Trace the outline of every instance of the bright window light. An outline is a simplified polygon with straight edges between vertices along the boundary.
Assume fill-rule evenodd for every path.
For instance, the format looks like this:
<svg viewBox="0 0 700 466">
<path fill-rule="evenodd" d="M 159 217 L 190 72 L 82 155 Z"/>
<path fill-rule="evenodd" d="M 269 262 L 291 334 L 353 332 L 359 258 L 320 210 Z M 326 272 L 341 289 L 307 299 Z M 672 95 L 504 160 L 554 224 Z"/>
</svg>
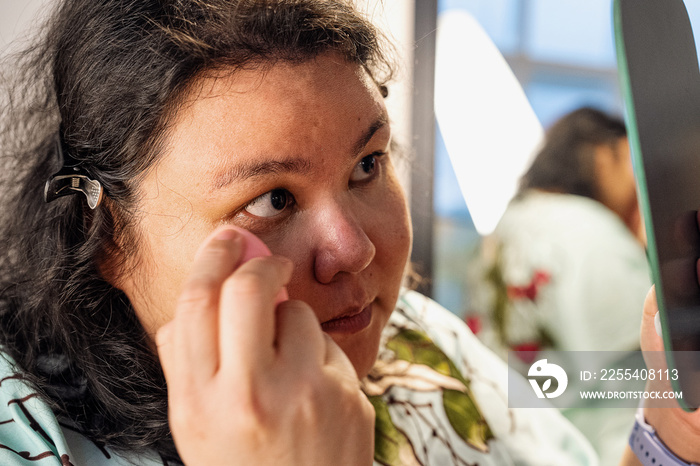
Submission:
<svg viewBox="0 0 700 466">
<path fill-rule="evenodd" d="M 522 89 L 500 52 L 477 22 L 466 11 L 452 10 L 443 13 L 439 20 L 437 38 L 435 94 L 435 108 L 437 120 L 452 164 L 462 192 L 477 230 L 482 236 L 492 232 L 516 190 L 518 180 L 528 166 L 543 137 L 543 130 Z"/>
</svg>

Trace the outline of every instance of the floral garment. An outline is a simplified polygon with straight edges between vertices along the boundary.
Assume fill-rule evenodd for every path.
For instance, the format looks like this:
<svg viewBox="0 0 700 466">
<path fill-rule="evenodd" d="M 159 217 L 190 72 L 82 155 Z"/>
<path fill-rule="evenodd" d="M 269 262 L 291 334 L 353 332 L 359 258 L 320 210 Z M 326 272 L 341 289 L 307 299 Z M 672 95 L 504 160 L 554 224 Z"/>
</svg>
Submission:
<svg viewBox="0 0 700 466">
<path fill-rule="evenodd" d="M 478 341 L 463 322 L 433 301 L 415 292 L 404 292 L 384 332 L 377 363 L 363 382 L 363 388 L 378 413 L 375 429 L 375 466 L 422 465 L 480 465 L 597 465 L 597 459 L 583 437 L 554 409 L 510 409 L 507 404 L 508 369 L 502 361 Z M 531 390 L 526 381 L 512 373 L 510 382 L 522 385 L 522 389 Z"/>
</svg>

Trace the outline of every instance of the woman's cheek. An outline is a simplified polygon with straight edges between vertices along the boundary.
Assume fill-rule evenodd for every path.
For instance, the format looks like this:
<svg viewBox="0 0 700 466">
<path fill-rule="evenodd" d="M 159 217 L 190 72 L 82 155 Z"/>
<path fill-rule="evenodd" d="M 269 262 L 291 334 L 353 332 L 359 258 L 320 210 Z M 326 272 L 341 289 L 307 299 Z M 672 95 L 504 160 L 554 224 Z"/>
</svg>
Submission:
<svg viewBox="0 0 700 466">
<path fill-rule="evenodd" d="M 293 274 L 287 289 L 291 299 L 306 300 L 303 291 L 309 288 L 313 279 L 313 256 L 314 246 L 312 242 L 312 226 L 302 218 L 287 224 L 278 230 L 258 235 L 268 247 L 273 254 L 284 256 L 293 262 L 294 266 Z"/>
<path fill-rule="evenodd" d="M 378 220 L 379 230 L 378 236 L 386 243 L 386 247 L 391 250 L 391 255 L 399 264 L 403 274 L 403 269 L 410 255 L 412 244 L 412 231 L 405 196 L 402 189 L 396 180 L 390 187 L 388 194 L 385 198 L 384 204 L 385 208 Z"/>
</svg>

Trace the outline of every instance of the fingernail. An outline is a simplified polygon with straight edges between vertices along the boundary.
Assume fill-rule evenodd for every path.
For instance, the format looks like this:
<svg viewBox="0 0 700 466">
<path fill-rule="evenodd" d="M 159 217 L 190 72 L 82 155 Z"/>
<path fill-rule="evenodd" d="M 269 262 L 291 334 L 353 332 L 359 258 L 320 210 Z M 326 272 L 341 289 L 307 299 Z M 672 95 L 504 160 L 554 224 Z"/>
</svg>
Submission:
<svg viewBox="0 0 700 466">
<path fill-rule="evenodd" d="M 236 230 L 229 228 L 222 229 L 222 230 L 216 234 L 215 239 L 221 241 L 229 241 L 240 235 L 235 231 Z"/>
<path fill-rule="evenodd" d="M 221 228 L 223 229 L 211 233 L 209 237 L 202 242 L 194 255 L 194 259 L 196 260 L 204 253 L 214 247 L 223 247 L 237 255 L 242 247 L 242 237 L 235 229 L 229 228 Z"/>
<path fill-rule="evenodd" d="M 269 257 L 277 261 L 281 264 L 286 267 L 293 267 L 293 262 L 288 258 L 284 256 L 276 255 L 274 255 Z"/>
</svg>

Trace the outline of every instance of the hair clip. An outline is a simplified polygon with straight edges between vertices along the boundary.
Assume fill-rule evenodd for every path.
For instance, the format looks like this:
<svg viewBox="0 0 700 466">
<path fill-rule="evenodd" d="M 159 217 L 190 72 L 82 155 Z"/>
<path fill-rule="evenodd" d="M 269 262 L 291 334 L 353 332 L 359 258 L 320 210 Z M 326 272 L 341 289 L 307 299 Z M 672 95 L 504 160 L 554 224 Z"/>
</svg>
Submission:
<svg viewBox="0 0 700 466">
<path fill-rule="evenodd" d="M 93 210 L 101 203 L 104 193 L 103 188 L 100 182 L 90 178 L 86 172 L 80 167 L 80 163 L 63 151 L 61 140 L 57 141 L 57 150 L 59 155 L 63 161 L 63 167 L 49 178 L 45 184 L 44 197 L 47 203 L 61 197 L 78 193 L 83 193 L 87 199 L 88 206 Z"/>
</svg>

